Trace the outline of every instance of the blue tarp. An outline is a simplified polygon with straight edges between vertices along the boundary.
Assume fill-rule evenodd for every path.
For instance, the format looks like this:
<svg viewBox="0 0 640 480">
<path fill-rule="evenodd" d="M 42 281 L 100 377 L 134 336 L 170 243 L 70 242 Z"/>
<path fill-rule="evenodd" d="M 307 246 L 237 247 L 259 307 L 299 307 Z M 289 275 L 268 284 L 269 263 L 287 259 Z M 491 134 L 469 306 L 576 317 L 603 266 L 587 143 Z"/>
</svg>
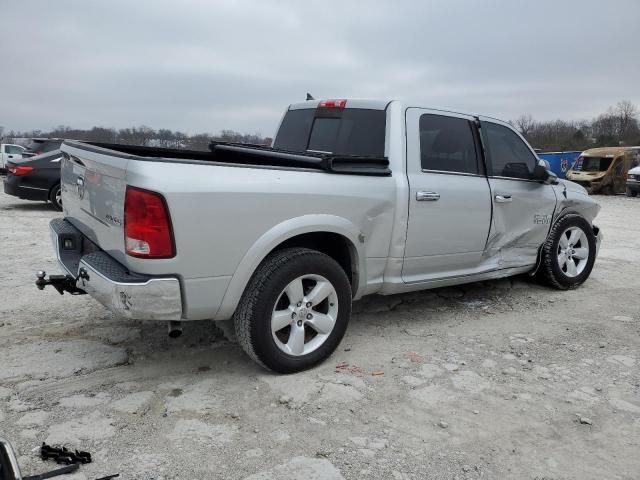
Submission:
<svg viewBox="0 0 640 480">
<path fill-rule="evenodd" d="M 562 152 L 539 152 L 538 157 L 549 162 L 551 169 L 558 177 L 563 179 L 566 178 L 566 173 L 572 166 L 582 152 L 580 151 L 566 151 Z"/>
</svg>

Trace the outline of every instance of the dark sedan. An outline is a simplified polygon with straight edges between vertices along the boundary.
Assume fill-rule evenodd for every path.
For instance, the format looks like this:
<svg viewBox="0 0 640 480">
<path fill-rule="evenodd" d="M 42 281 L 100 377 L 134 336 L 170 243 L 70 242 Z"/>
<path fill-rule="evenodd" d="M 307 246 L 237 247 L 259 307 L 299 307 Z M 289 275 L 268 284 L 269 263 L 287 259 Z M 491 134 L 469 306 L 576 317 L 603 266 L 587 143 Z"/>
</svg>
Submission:
<svg viewBox="0 0 640 480">
<path fill-rule="evenodd" d="M 60 184 L 60 163 L 62 156 L 60 149 L 43 154 L 7 163 L 7 176 L 4 181 L 4 192 L 25 200 L 49 201 L 55 209 L 62 210 L 62 204 Z"/>
</svg>

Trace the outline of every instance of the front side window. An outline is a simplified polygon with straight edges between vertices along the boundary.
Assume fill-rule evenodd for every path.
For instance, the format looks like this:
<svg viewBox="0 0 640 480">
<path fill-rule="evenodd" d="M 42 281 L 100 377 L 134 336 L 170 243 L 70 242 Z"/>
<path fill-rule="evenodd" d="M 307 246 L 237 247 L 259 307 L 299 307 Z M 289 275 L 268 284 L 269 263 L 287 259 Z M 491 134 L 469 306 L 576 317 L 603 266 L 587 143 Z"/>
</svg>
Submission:
<svg viewBox="0 0 640 480">
<path fill-rule="evenodd" d="M 423 114 L 419 120 L 421 163 L 422 169 L 427 170 L 474 174 L 478 174 L 478 163 L 472 128 L 470 122 L 465 119 L 432 114 Z"/>
<path fill-rule="evenodd" d="M 536 157 L 522 139 L 512 130 L 504 126 L 489 122 L 482 122 L 481 129 L 486 150 L 488 150 L 488 167 L 491 175 L 495 176 L 516 178 L 523 179 L 530 179 L 537 162 Z"/>
</svg>

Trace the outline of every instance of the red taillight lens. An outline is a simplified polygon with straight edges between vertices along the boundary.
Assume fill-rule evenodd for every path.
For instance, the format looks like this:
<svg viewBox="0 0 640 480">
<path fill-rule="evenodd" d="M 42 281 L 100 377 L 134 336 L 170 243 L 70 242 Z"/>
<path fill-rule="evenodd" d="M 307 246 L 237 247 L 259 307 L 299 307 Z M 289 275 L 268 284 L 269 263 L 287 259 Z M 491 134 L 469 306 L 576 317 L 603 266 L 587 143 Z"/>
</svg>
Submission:
<svg viewBox="0 0 640 480">
<path fill-rule="evenodd" d="M 13 166 L 8 168 L 8 172 L 13 175 L 16 176 L 20 176 L 25 175 L 29 173 L 33 170 L 33 168 L 28 166 Z"/>
<path fill-rule="evenodd" d="M 125 198 L 124 219 L 124 229 L 126 253 L 131 256 L 145 258 L 171 258 L 175 256 L 175 250 L 171 225 L 168 211 L 165 200 L 160 194 L 153 192 L 133 187 L 127 187 Z"/>
<path fill-rule="evenodd" d="M 318 106 L 320 108 L 345 108 L 347 103 L 347 99 L 333 99 L 329 100 L 321 100 Z"/>
</svg>

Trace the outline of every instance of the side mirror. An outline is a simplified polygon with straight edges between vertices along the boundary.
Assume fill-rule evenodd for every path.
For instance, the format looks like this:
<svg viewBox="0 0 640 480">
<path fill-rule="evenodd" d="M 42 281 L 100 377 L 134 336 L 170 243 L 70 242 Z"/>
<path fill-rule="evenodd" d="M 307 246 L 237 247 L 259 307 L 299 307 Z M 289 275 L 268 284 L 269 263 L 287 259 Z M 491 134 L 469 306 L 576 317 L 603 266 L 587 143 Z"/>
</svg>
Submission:
<svg viewBox="0 0 640 480">
<path fill-rule="evenodd" d="M 0 437 L 0 480 L 20 480 L 22 479 L 21 475 L 15 454 L 10 444 L 5 440 Z"/>
<path fill-rule="evenodd" d="M 558 179 L 557 175 L 545 167 L 547 166 L 541 163 L 545 161 L 540 161 L 542 162 L 535 166 L 530 179 L 537 181 L 547 184 L 554 184 L 558 183 Z"/>
</svg>

